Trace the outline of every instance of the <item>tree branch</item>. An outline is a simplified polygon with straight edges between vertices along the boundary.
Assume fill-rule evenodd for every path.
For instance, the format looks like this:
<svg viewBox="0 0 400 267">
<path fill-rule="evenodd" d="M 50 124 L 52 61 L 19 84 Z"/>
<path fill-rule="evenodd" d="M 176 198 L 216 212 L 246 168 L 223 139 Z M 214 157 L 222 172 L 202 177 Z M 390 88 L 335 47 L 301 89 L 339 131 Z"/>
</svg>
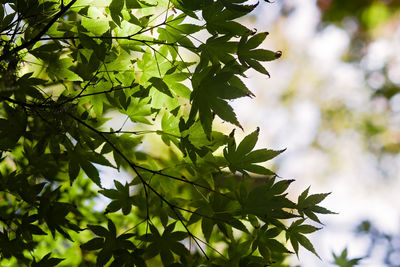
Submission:
<svg viewBox="0 0 400 267">
<path fill-rule="evenodd" d="M 65 14 L 77 0 L 72 0 L 68 5 L 64 6 L 62 6 L 60 10 L 46 25 L 37 35 L 30 40 L 16 47 L 9 52 L 0 56 L 0 61 L 5 59 L 8 56 L 16 53 L 23 49 L 35 44 L 35 43 L 41 39 L 41 38 L 56 21 Z"/>
<path fill-rule="evenodd" d="M 129 160 L 122 151 L 119 150 L 107 137 L 97 130 L 91 126 L 80 119 L 71 114 L 67 113 L 67 115 L 97 134 L 101 137 L 111 146 L 113 150 L 117 153 L 126 161 L 136 174 L 140 180 L 142 184 L 159 197 L 162 201 L 168 205 L 178 218 L 181 223 L 184 227 L 189 236 L 194 240 L 199 248 L 207 259 L 209 258 L 203 249 L 200 245 L 195 237 L 188 228 L 186 224 L 184 223 L 183 219 L 177 210 L 177 206 L 168 201 L 165 197 L 155 190 L 149 183 L 145 181 L 141 174 L 139 173 L 138 168 L 143 169 L 155 174 L 160 174 L 167 177 L 174 178 L 180 180 L 179 178 L 163 174 L 160 172 L 154 171 L 146 168 L 140 167 Z M 191 184 L 195 184 L 187 180 L 181 180 Z"/>
</svg>

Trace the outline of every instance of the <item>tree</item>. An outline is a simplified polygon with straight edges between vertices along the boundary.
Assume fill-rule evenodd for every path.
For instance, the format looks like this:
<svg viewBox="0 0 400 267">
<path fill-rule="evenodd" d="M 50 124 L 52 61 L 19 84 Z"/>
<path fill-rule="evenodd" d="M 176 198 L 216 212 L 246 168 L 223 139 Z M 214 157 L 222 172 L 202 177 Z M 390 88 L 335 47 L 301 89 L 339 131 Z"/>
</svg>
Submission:
<svg viewBox="0 0 400 267">
<path fill-rule="evenodd" d="M 330 194 L 309 194 L 309 187 L 295 201 L 287 196 L 287 189 L 294 180 L 283 179 L 261 164 L 279 155 L 285 150 L 255 149 L 259 128 L 240 141 L 236 140 L 234 130 L 228 135 L 214 129 L 218 119 L 237 127 L 242 128 L 229 102 L 234 99 L 253 96 L 243 81 L 247 70 L 253 69 L 264 75 L 270 75 L 261 62 L 278 59 L 282 53 L 259 48 L 269 33 L 250 30 L 236 20 L 264 3 L 251 4 L 244 0 L 200 1 L 185 0 L 155 1 L 129 0 L 97 1 L 83 0 L 61 1 L 40 1 L 16 0 L 2 2 L 0 72 L 1 81 L 0 132 L 1 165 L 0 243 L 1 265 L 56 266 L 92 266 L 143 266 L 161 261 L 164 266 L 183 266 L 204 264 L 212 266 L 286 266 L 283 262 L 286 256 L 299 251 L 299 245 L 319 256 L 306 235 L 320 229 L 306 221 L 321 223 L 317 215 L 334 213 L 318 205 Z M 131 178 L 114 180 L 114 189 L 102 186 L 101 171 L 106 167 L 126 171 Z M 151 134 L 158 136 L 165 145 L 161 153 L 147 152 L 139 146 Z M 126 120 L 116 129 L 110 128 L 106 123 L 114 115 Z M 98 207 L 99 195 L 109 199 L 108 205 Z M 291 248 L 282 243 L 290 240 Z M 128 120 L 133 126 L 125 126 Z"/>
</svg>

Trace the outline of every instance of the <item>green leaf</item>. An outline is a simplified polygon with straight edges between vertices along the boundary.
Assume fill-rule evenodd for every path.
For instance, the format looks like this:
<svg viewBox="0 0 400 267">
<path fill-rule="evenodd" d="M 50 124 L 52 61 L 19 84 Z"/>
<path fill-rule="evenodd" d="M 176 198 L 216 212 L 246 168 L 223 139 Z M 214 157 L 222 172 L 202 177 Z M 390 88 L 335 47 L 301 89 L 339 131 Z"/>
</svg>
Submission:
<svg viewBox="0 0 400 267">
<path fill-rule="evenodd" d="M 276 253 L 292 253 L 281 243 L 274 239 L 269 239 L 265 241 L 266 246 L 272 251 Z"/>
<path fill-rule="evenodd" d="M 97 36 L 99 36 L 103 34 L 109 30 L 109 21 L 105 19 L 83 17 L 82 20 L 82 26 L 88 30 L 90 32 Z"/>
<path fill-rule="evenodd" d="M 116 236 L 116 229 L 115 225 L 111 219 L 108 219 L 108 228 L 110 235 L 115 236 Z"/>
<path fill-rule="evenodd" d="M 118 199 L 120 195 L 119 191 L 112 189 L 102 189 L 104 190 L 99 190 L 99 194 L 100 193 L 105 196 L 112 199 Z"/>
<path fill-rule="evenodd" d="M 167 95 L 172 98 L 173 96 L 167 84 L 160 78 L 156 77 L 153 77 L 149 79 L 149 82 L 159 91 Z"/>
<path fill-rule="evenodd" d="M 83 79 L 77 74 L 70 69 L 73 65 L 73 59 L 71 58 L 61 58 L 63 59 L 59 59 L 51 61 L 48 68 L 49 74 L 52 76 L 58 77 L 63 80 L 72 81 L 83 81 Z"/>
<path fill-rule="evenodd" d="M 291 244 L 296 254 L 297 255 L 298 255 L 299 245 L 299 243 L 297 239 L 297 236 L 292 236 L 290 239 Z"/>
<path fill-rule="evenodd" d="M 249 165 L 245 165 L 244 170 L 248 170 L 247 171 L 263 175 L 271 176 L 276 174 L 275 173 L 268 169 L 262 166 L 258 165 L 251 164 Z"/>
<path fill-rule="evenodd" d="M 278 236 L 282 231 L 282 229 L 276 227 L 268 229 L 265 233 L 264 236 L 270 239 L 270 238 L 274 238 Z"/>
<path fill-rule="evenodd" d="M 285 149 L 283 150 L 274 150 L 264 149 L 261 149 L 253 151 L 246 155 L 246 162 L 256 163 L 259 162 L 264 162 L 276 157 L 278 155 L 285 151 Z M 239 147 L 238 150 L 239 152 Z"/>
<path fill-rule="evenodd" d="M 171 251 L 172 251 L 177 254 L 183 256 L 188 255 L 189 253 L 185 246 L 182 244 L 178 242 L 175 242 L 171 243 L 170 247 Z"/>
<path fill-rule="evenodd" d="M 244 224 L 239 220 L 235 218 L 230 215 L 225 213 L 226 214 L 217 214 L 213 217 L 215 217 L 217 221 L 222 220 L 226 222 L 228 224 L 237 229 L 243 231 L 241 232 L 249 233 L 249 232 Z"/>
<path fill-rule="evenodd" d="M 258 247 L 258 250 L 259 252 L 263 257 L 267 263 L 268 264 L 270 265 L 271 261 L 272 263 L 271 255 L 271 251 L 269 247 L 263 246 L 262 245 Z"/>
<path fill-rule="evenodd" d="M 330 193 L 325 193 L 323 194 L 314 194 L 307 197 L 302 204 L 304 206 L 308 207 L 313 206 L 323 201 Z"/>
<path fill-rule="evenodd" d="M 301 193 L 298 198 L 298 203 L 300 203 L 304 202 L 306 198 L 308 195 L 310 187 L 309 187 Z"/>
<path fill-rule="evenodd" d="M 33 262 L 31 266 L 34 267 L 50 267 L 58 265 L 61 262 L 66 259 L 58 258 L 52 258 L 50 257 L 51 253 L 47 253 L 39 262 Z"/>
<path fill-rule="evenodd" d="M 188 99 L 190 98 L 191 90 L 185 85 L 181 83 L 172 83 L 170 86 L 172 90 L 177 94 L 175 95 L 182 97 L 186 99 Z"/>
<path fill-rule="evenodd" d="M 274 184 L 271 189 L 274 193 L 276 195 L 284 193 L 291 183 L 295 181 L 296 180 L 290 179 L 292 180 L 282 180 Z"/>
<path fill-rule="evenodd" d="M 32 233 L 32 234 L 37 235 L 47 235 L 47 233 L 45 232 L 39 227 L 35 225 L 31 224 L 29 224 L 29 231 L 33 232 Z"/>
<path fill-rule="evenodd" d="M 98 164 L 105 166 L 111 167 L 115 168 L 103 155 L 95 152 L 91 153 L 87 153 L 86 156 L 87 159 L 92 162 Z"/>
<path fill-rule="evenodd" d="M 141 8 L 141 6 L 139 2 L 140 1 L 134 0 L 125 0 L 126 6 L 129 9 L 136 9 Z"/>
<path fill-rule="evenodd" d="M 112 255 L 112 252 L 109 250 L 102 249 L 98 254 L 97 260 L 96 262 L 96 266 L 99 267 L 105 266 L 107 262 L 111 259 Z"/>
<path fill-rule="evenodd" d="M 297 235 L 296 240 L 297 238 L 298 243 L 299 243 L 305 248 L 314 254 L 319 258 L 321 258 L 320 257 L 315 250 L 311 242 L 303 235 Z"/>
<path fill-rule="evenodd" d="M 269 76 L 268 72 L 260 63 L 260 61 L 271 61 L 277 59 L 282 55 L 281 51 L 274 52 L 269 50 L 261 49 L 253 49 L 259 46 L 266 37 L 268 33 L 261 33 L 257 34 L 248 40 L 248 33 L 243 35 L 239 42 L 237 54 L 240 62 L 244 67 L 250 67 L 261 73 L 265 74 Z"/>
<path fill-rule="evenodd" d="M 94 233 L 99 236 L 106 237 L 109 235 L 109 234 L 107 229 L 101 226 L 97 225 L 87 225 L 88 229 L 89 229 Z"/>
<path fill-rule="evenodd" d="M 124 1 L 122 0 L 112 0 L 111 4 L 109 6 L 110 11 L 111 15 L 112 18 L 115 23 L 119 26 L 121 26 L 121 22 L 120 15 L 121 17 L 121 12 L 124 6 Z"/>
<path fill-rule="evenodd" d="M 249 59 L 245 61 L 247 62 L 246 63 L 251 67 L 257 71 L 268 76 L 270 76 L 269 72 L 265 69 L 265 67 L 261 65 L 258 61 L 250 59 Z"/>
<path fill-rule="evenodd" d="M 229 167 L 232 172 L 235 172 L 236 170 L 240 171 L 247 176 L 247 171 L 259 174 L 266 175 L 275 175 L 275 173 L 268 169 L 262 166 L 253 164 L 253 163 L 264 162 L 271 159 L 276 156 L 283 152 L 285 150 L 278 150 L 278 151 L 263 149 L 252 151 L 258 139 L 258 134 L 259 130 L 257 127 L 257 130 L 246 136 L 241 142 L 236 149 L 228 143 L 228 147 L 224 151 L 224 156 L 229 163 Z M 232 135 L 232 140 L 231 144 L 235 143 Z"/>
<path fill-rule="evenodd" d="M 214 225 L 214 224 L 210 219 L 204 218 L 203 217 L 201 225 L 203 234 L 207 242 L 209 242 Z"/>
<path fill-rule="evenodd" d="M 340 256 L 339 256 L 334 253 L 332 253 L 333 256 L 335 261 L 333 263 L 340 267 L 350 267 L 357 266 L 362 259 L 363 261 L 363 258 L 358 258 L 348 259 L 347 256 L 348 258 L 347 248 L 345 248 L 342 252 Z"/>
<path fill-rule="evenodd" d="M 244 56 L 260 61 L 271 61 L 277 59 L 281 56 L 281 52 L 274 52 L 269 50 L 259 49 L 253 49 L 255 50 L 251 50 L 246 53 L 242 54 L 242 56 Z"/>
<path fill-rule="evenodd" d="M 312 211 L 316 213 L 325 214 L 337 214 L 339 213 L 333 212 L 323 207 L 319 206 L 315 205 L 317 206 L 312 207 Z"/>
<path fill-rule="evenodd" d="M 297 227 L 296 226 L 296 231 L 300 233 L 307 234 L 320 230 L 322 228 L 318 228 L 311 225 L 303 225 L 305 224 L 301 225 Z"/>
<path fill-rule="evenodd" d="M 259 129 L 258 127 L 255 131 L 245 137 L 240 143 L 237 148 L 236 153 L 237 154 L 241 156 L 243 156 L 251 151 L 253 151 L 252 150 L 256 144 L 258 139 Z"/>
<path fill-rule="evenodd" d="M 306 225 L 302 224 L 305 220 L 306 219 L 299 219 L 291 224 L 286 233 L 286 238 L 290 240 L 295 250 L 296 254 L 298 254 L 298 244 L 302 245 L 305 248 L 314 254 L 319 258 L 320 258 L 318 254 L 316 252 L 311 242 L 302 234 L 311 233 L 321 229 L 310 225 Z"/>
<path fill-rule="evenodd" d="M 111 202 L 106 208 L 106 213 L 113 212 L 115 212 L 121 209 L 124 204 L 122 201 L 118 200 L 115 200 Z"/>
<path fill-rule="evenodd" d="M 165 265 L 163 266 L 167 266 L 171 264 L 172 262 L 173 264 L 174 259 L 173 254 L 168 250 L 161 250 L 160 254 L 162 262 Z"/>
<path fill-rule="evenodd" d="M 303 214 L 307 215 L 309 218 L 319 223 L 321 223 L 317 216 L 316 217 L 315 213 L 330 214 L 334 214 L 334 213 L 326 209 L 316 205 L 322 201 L 331 193 L 315 194 L 308 196 L 309 188 L 307 188 L 298 198 L 298 205 L 297 203 L 298 210 L 300 215 L 303 216 Z"/>
<path fill-rule="evenodd" d="M 4 109 L 9 119 L 0 119 L 0 149 L 5 150 L 12 149 L 16 145 L 19 140 L 24 134 L 26 130 L 27 124 L 27 117 L 25 113 L 21 109 L 17 108 L 12 108 L 5 103 L 3 103 Z"/>
<path fill-rule="evenodd" d="M 260 224 L 256 216 L 255 216 L 251 214 L 250 215 L 249 213 L 248 218 L 252 226 L 257 229 L 260 227 Z"/>
<path fill-rule="evenodd" d="M 70 183 L 72 184 L 74 182 L 78 175 L 80 171 L 79 163 L 75 160 L 74 159 L 70 159 L 69 163 L 68 172 L 69 170 Z"/>
<path fill-rule="evenodd" d="M 249 39 L 246 44 L 245 43 L 247 49 L 250 50 L 258 47 L 265 39 L 268 35 L 270 33 L 266 32 L 263 32 L 256 34 Z"/>
<path fill-rule="evenodd" d="M 232 107 L 225 101 L 221 99 L 214 99 L 211 103 L 211 107 L 216 114 L 222 119 L 235 125 L 241 128 L 243 128 L 242 127 L 238 121 L 235 113 L 234 112 Z"/>
<path fill-rule="evenodd" d="M 95 237 L 97 238 L 94 238 L 85 243 L 80 246 L 83 250 L 97 250 L 103 247 L 104 245 L 104 239 L 99 237 Z"/>
<path fill-rule="evenodd" d="M 81 161 L 79 163 L 82 168 L 88 177 L 97 185 L 101 188 L 101 183 L 99 175 L 99 173 L 96 167 L 88 161 L 83 159 L 81 159 Z"/>
<path fill-rule="evenodd" d="M 0 26 L 0 28 L 3 32 L 3 29 L 5 29 L 10 26 L 10 25 L 14 18 L 16 14 L 17 13 L 13 12 L 7 15 L 3 18 L 2 19 Z M 4 15 L 3 11 L 2 14 L 3 15 Z"/>
</svg>

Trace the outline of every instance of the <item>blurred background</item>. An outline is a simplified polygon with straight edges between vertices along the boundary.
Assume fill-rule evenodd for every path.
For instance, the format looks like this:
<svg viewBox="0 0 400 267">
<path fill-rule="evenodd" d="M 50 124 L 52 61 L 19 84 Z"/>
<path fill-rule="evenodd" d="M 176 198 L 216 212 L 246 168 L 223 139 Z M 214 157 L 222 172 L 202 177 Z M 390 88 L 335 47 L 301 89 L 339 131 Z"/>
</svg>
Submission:
<svg viewBox="0 0 400 267">
<path fill-rule="evenodd" d="M 260 4 L 256 13 L 245 21 L 249 27 L 269 32 L 270 36 L 264 44 L 266 49 L 282 50 L 282 58 L 267 65 L 271 78 L 267 79 L 252 72 L 248 72 L 248 86 L 256 94 L 256 99 L 242 99 L 233 103 L 244 129 L 243 136 L 259 126 L 261 130 L 258 146 L 276 149 L 288 148 L 274 163 L 277 172 L 281 177 L 296 179 L 292 189 L 296 195 L 311 185 L 310 193 L 333 192 L 322 205 L 340 214 L 323 217 L 324 229 L 310 236 L 322 261 L 304 249 L 300 253 L 300 260 L 292 259 L 294 266 L 300 262 L 302 266 L 331 266 L 335 259 L 332 253 L 336 254 L 336 261 L 363 257 L 358 266 L 400 266 L 400 58 L 400 0 L 277 0 L 270 4 Z M 341 254 L 346 247 L 348 254 Z"/>
</svg>

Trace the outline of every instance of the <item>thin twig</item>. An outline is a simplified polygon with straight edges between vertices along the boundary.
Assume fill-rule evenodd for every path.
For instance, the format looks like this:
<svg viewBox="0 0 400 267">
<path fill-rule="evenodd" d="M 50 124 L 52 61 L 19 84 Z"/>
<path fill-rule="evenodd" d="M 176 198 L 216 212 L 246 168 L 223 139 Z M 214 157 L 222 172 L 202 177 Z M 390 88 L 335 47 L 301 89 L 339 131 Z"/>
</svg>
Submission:
<svg viewBox="0 0 400 267">
<path fill-rule="evenodd" d="M 65 6 L 61 8 L 61 9 L 46 25 L 37 35 L 30 40 L 16 47 L 9 52 L 0 56 L 0 61 L 4 60 L 8 56 L 16 53 L 23 49 L 35 44 L 35 43 L 41 39 L 41 38 L 50 28 L 60 17 L 62 17 L 77 0 L 73 0 Z"/>
<path fill-rule="evenodd" d="M 124 159 L 133 170 L 137 176 L 140 180 L 142 184 L 159 197 L 162 201 L 168 205 L 175 214 L 180 222 L 184 227 L 189 236 L 194 239 L 197 244 L 199 248 L 207 259 L 209 259 L 207 255 L 203 249 L 194 237 L 195 237 L 188 228 L 180 214 L 177 211 L 176 206 L 171 203 L 162 195 L 156 190 L 147 182 L 145 180 L 137 169 L 146 169 L 153 173 L 159 173 L 146 168 L 144 168 L 139 166 L 130 161 L 125 155 L 125 154 L 120 151 L 106 136 L 91 126 L 80 119 L 69 113 L 66 114 L 92 131 L 96 133 L 101 137 L 111 146 L 114 151 Z M 166 175 L 162 174 L 164 176 L 171 177 Z"/>
</svg>

